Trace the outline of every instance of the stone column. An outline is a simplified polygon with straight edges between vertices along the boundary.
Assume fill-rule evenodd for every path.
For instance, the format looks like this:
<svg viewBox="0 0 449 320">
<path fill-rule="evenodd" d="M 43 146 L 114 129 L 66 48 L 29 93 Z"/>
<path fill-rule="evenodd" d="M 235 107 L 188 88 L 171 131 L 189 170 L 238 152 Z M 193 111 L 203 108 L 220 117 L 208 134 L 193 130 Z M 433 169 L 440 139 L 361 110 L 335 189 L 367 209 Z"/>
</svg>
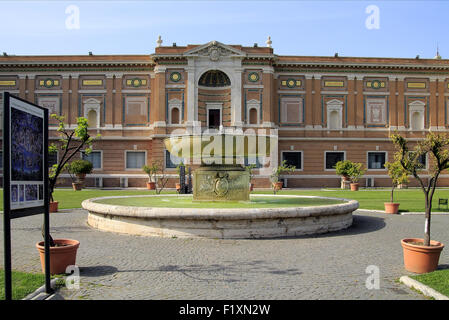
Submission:
<svg viewBox="0 0 449 320">
<path fill-rule="evenodd" d="M 395 80 L 395 78 L 391 77 L 389 79 L 389 92 L 390 94 L 388 99 L 389 103 L 389 125 L 392 130 L 396 129 L 398 125 L 397 118 L 397 94 L 396 96 L 397 90 L 397 84 Z"/>
<path fill-rule="evenodd" d="M 77 74 L 71 74 L 70 77 L 71 96 L 70 101 L 70 113 L 67 118 L 67 122 L 70 126 L 72 124 L 76 125 L 76 119 L 79 115 L 79 104 L 82 102 L 79 99 L 78 93 L 79 87 L 79 75 Z"/>
<path fill-rule="evenodd" d="M 66 117 L 64 119 L 68 120 L 70 113 L 71 108 L 70 101 L 70 77 L 67 73 L 62 76 L 62 99 L 60 109 L 61 107 L 61 114 Z"/>
<path fill-rule="evenodd" d="M 23 99 L 26 99 L 26 93 L 28 89 L 27 88 L 27 76 L 25 75 L 19 75 L 19 97 Z"/>
<path fill-rule="evenodd" d="M 193 127 L 198 118 L 197 111 L 196 91 L 195 74 L 195 61 L 192 59 L 188 59 L 188 67 L 186 68 L 187 76 L 187 103 L 186 107 L 187 111 L 187 117 L 186 126 Z"/>
<path fill-rule="evenodd" d="M 351 129 L 355 129 L 356 123 L 356 119 L 355 92 L 354 94 L 355 90 L 356 81 L 354 76 L 348 76 L 348 82 L 347 109 L 347 127 Z"/>
<path fill-rule="evenodd" d="M 446 124 L 448 120 L 447 118 L 445 120 L 445 114 L 448 118 L 449 116 L 449 115 L 445 109 L 446 108 L 445 99 L 445 79 L 444 77 L 440 77 L 438 78 L 437 87 L 437 94 L 436 92 L 437 97 L 438 117 L 438 125 L 440 129 L 444 129 Z"/>
<path fill-rule="evenodd" d="M 403 131 L 406 127 L 406 120 L 404 114 L 404 113 L 406 109 L 404 98 L 405 82 L 403 77 L 401 78 L 396 78 L 397 88 L 397 99 L 398 129 Z"/>
<path fill-rule="evenodd" d="M 305 88 L 306 92 L 305 97 L 305 103 L 303 106 L 305 109 L 305 128 L 308 129 L 312 129 L 313 127 L 313 93 L 312 95 L 313 87 L 313 77 L 310 75 L 306 75 L 305 78 Z"/>
<path fill-rule="evenodd" d="M 115 74 L 114 79 L 113 98 L 114 103 L 113 104 L 113 110 L 112 114 L 113 122 L 113 126 L 116 128 L 122 128 L 123 126 L 123 108 L 122 85 L 122 74 Z"/>
<path fill-rule="evenodd" d="M 234 83 L 231 83 L 231 125 L 237 128 L 241 128 L 243 124 L 242 119 L 242 75 L 243 69 L 239 67 L 234 69 L 234 73 L 235 75 L 234 79 Z"/>
<path fill-rule="evenodd" d="M 321 76 L 319 75 L 314 75 L 313 80 L 313 93 L 312 91 L 313 97 L 313 121 L 314 127 L 318 128 L 322 128 L 323 123 L 322 122 L 322 115 L 321 94 Z"/>
<path fill-rule="evenodd" d="M 155 128 L 162 127 L 166 127 L 166 104 L 165 93 L 166 95 L 165 86 L 165 75 L 166 67 L 157 66 L 155 69 L 154 90 L 154 96 L 153 119 L 153 124 Z"/>
<path fill-rule="evenodd" d="M 101 125 L 107 128 L 112 128 L 113 126 L 113 96 L 114 78 L 114 74 L 106 74 L 106 89 L 105 106 L 102 106 L 106 109 L 104 110 L 105 114 L 105 116 L 104 123 Z M 102 119 L 102 117 L 99 118 Z"/>
<path fill-rule="evenodd" d="M 429 90 L 430 94 L 429 99 L 429 103 L 427 107 L 429 108 L 429 112 L 428 113 L 430 117 L 429 122 L 429 128 L 427 129 L 434 130 L 438 130 L 438 114 L 437 95 L 436 97 L 437 91 L 437 79 L 433 77 L 431 77 L 429 83 Z"/>
<path fill-rule="evenodd" d="M 262 125 L 265 126 L 271 127 L 273 123 L 271 112 L 272 106 L 272 98 L 274 81 L 273 76 L 274 71 L 272 67 L 263 70 L 262 80 L 263 86 L 263 92 L 262 111 L 261 109 L 262 115 Z"/>
<path fill-rule="evenodd" d="M 358 77 L 360 78 L 354 78 L 355 85 L 354 83 L 354 85 L 356 94 L 355 98 L 356 104 L 355 112 L 356 126 L 357 129 L 364 129 L 365 125 L 364 120 L 364 103 L 363 98 L 364 100 L 363 87 L 363 78 Z"/>
<path fill-rule="evenodd" d="M 26 100 L 30 102 L 35 103 L 35 75 L 28 75 L 26 81 Z"/>
</svg>

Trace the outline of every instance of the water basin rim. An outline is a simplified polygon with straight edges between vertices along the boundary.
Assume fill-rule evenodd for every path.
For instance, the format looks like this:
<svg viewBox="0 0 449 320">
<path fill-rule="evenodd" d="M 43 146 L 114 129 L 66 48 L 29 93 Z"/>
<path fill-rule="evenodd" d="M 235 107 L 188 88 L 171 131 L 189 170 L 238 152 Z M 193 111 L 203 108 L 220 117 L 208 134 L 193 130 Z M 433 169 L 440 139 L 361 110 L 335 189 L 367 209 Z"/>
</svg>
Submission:
<svg viewBox="0 0 449 320">
<path fill-rule="evenodd" d="M 316 198 L 345 201 L 337 204 L 317 206 L 299 207 L 269 208 L 172 208 L 150 207 L 135 207 L 104 204 L 96 202 L 101 199 L 114 198 L 120 198 L 120 196 L 103 197 L 84 200 L 82 203 L 82 207 L 92 213 L 133 217 L 137 218 L 170 219 L 189 219 L 194 220 L 213 219 L 222 220 L 263 219 L 276 217 L 283 218 L 338 215 L 347 212 L 355 211 L 359 207 L 359 203 L 355 200 L 346 201 L 340 198 L 332 198 L 312 196 L 304 196 L 290 195 L 290 197 Z M 153 197 L 158 195 L 143 195 L 143 197 Z M 271 196 L 269 195 L 259 195 L 262 196 Z M 281 197 L 277 195 L 274 197 Z"/>
</svg>

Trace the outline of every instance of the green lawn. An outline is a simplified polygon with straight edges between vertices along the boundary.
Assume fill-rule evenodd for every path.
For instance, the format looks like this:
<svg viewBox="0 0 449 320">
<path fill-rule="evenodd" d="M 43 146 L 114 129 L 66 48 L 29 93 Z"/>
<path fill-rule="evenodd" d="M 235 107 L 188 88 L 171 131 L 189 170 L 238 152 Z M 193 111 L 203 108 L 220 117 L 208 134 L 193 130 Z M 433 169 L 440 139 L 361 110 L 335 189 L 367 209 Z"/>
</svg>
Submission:
<svg viewBox="0 0 449 320">
<path fill-rule="evenodd" d="M 188 208 L 271 208 L 286 207 L 327 205 L 341 203 L 341 201 L 323 199 L 301 198 L 288 198 L 268 196 L 264 197 L 253 197 L 250 202 L 239 201 L 223 202 L 213 202 L 209 201 L 193 202 L 191 196 L 186 197 L 184 196 L 178 197 L 169 196 L 161 198 L 150 197 L 138 198 L 140 197 L 127 198 L 117 198 L 101 200 L 101 203 L 116 205 L 150 207 Z"/>
<path fill-rule="evenodd" d="M 35 274 L 13 271 L 12 274 L 12 297 L 14 300 L 18 300 L 22 299 L 40 287 L 45 284 L 45 274 Z M 5 300 L 5 295 L 4 270 L 0 270 L 0 300 Z"/>
<path fill-rule="evenodd" d="M 353 199 L 359 201 L 360 208 L 365 209 L 380 210 L 384 210 L 384 202 L 389 202 L 390 200 L 391 189 L 362 189 L 355 191 L 336 189 L 306 190 L 294 190 L 290 191 L 286 190 L 282 190 L 277 194 L 290 194 L 309 195 L 340 198 Z M 424 195 L 421 189 L 414 188 L 412 189 L 403 189 L 395 190 L 394 195 L 394 201 L 400 203 L 399 211 L 406 212 L 424 212 L 425 205 L 424 200 Z M 449 210 L 445 207 L 441 207 L 441 210 L 438 209 L 438 198 L 449 198 L 449 189 L 436 189 L 433 201 L 433 212 L 448 212 Z M 256 191 L 256 193 L 265 193 L 267 192 Z"/>
<path fill-rule="evenodd" d="M 429 273 L 420 275 L 412 276 L 410 277 L 430 287 L 444 295 L 449 296 L 449 269 L 445 269 L 443 270 L 439 270 Z"/>
<path fill-rule="evenodd" d="M 293 194 L 294 195 L 309 195 L 353 199 L 359 201 L 361 209 L 384 210 L 384 203 L 390 200 L 390 189 L 362 189 L 354 192 L 347 190 L 336 189 L 298 190 L 283 190 L 277 193 L 283 195 Z M 134 195 L 146 195 L 155 194 L 155 191 L 141 190 L 109 190 L 87 189 L 80 191 L 74 191 L 71 189 L 57 189 L 54 195 L 55 199 L 59 201 L 59 209 L 80 208 L 83 200 L 90 198 L 109 196 Z M 408 189 L 395 190 L 395 201 L 400 203 L 400 211 L 413 212 L 424 212 L 424 196 L 421 189 L 413 188 Z M 441 188 L 436 191 L 433 201 L 433 212 L 444 211 L 449 211 L 444 206 L 440 211 L 438 208 L 438 198 L 449 198 L 449 189 L 445 188 Z M 270 189 L 258 190 L 253 193 L 272 195 Z M 3 202 L 2 190 L 0 190 L 0 204 L 2 210 Z M 175 193 L 175 191 L 163 191 L 164 194 L 171 193 Z"/>
</svg>

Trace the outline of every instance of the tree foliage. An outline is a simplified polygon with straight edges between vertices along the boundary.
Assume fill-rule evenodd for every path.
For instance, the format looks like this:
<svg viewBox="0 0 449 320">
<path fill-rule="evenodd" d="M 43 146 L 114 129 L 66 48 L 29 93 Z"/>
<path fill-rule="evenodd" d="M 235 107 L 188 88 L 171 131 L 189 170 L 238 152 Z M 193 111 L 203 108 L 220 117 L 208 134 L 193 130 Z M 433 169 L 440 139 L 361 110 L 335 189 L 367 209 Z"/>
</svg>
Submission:
<svg viewBox="0 0 449 320">
<path fill-rule="evenodd" d="M 430 230 L 431 220 L 432 200 L 437 184 L 438 179 L 441 173 L 449 168 L 449 137 L 445 134 L 428 133 L 424 140 L 418 142 L 411 150 L 406 139 L 396 132 L 390 136 L 397 150 L 395 154 L 395 160 L 398 161 L 406 172 L 416 178 L 425 196 L 425 220 L 426 218 L 425 228 L 424 245 L 430 246 Z M 429 177 L 426 181 L 421 175 L 423 169 L 423 165 L 420 160 L 422 156 L 428 155 L 431 162 L 428 172 Z"/>
</svg>

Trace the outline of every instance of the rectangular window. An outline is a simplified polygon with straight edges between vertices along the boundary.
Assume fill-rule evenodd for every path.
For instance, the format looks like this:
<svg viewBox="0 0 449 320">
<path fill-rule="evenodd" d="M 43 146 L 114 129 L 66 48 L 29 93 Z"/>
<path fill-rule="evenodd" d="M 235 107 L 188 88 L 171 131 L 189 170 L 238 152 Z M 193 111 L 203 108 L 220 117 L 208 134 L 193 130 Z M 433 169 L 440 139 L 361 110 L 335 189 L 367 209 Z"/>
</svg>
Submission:
<svg viewBox="0 0 449 320">
<path fill-rule="evenodd" d="M 53 166 L 53 165 L 58 163 L 58 153 L 56 152 L 52 153 L 48 153 L 48 166 L 49 168 Z"/>
<path fill-rule="evenodd" d="M 286 160 L 286 164 L 289 165 L 295 166 L 297 171 L 302 169 L 302 152 L 295 151 L 297 152 L 282 152 L 282 161 Z"/>
<path fill-rule="evenodd" d="M 146 156 L 144 151 L 126 151 L 126 169 L 140 169 L 145 165 L 146 161 Z"/>
<path fill-rule="evenodd" d="M 384 152 L 368 152 L 368 169 L 385 169 L 384 165 L 386 161 L 386 153 Z"/>
<path fill-rule="evenodd" d="M 82 159 L 90 161 L 93 165 L 93 169 L 101 169 L 102 167 L 102 155 L 101 151 L 93 151 L 88 154 L 82 153 Z"/>
<path fill-rule="evenodd" d="M 422 154 L 424 155 L 421 155 L 419 160 L 420 162 L 423 166 L 423 168 L 426 168 L 427 163 L 425 162 L 427 162 L 426 159 L 426 154 Z"/>
<path fill-rule="evenodd" d="M 425 169 L 427 165 L 427 159 L 426 154 L 424 154 L 420 156 L 418 160 L 421 165 L 422 163 L 423 168 L 422 166 L 422 169 Z M 411 151 L 411 156 L 413 156 L 413 154 Z"/>
<path fill-rule="evenodd" d="M 179 157 L 173 155 L 167 150 L 165 150 L 165 167 L 168 168 L 175 168 L 181 163 L 183 159 Z"/>
<path fill-rule="evenodd" d="M 325 169 L 329 169 L 330 170 L 335 169 L 336 164 L 340 161 L 344 161 L 344 152 L 326 152 L 325 155 Z"/>
</svg>

